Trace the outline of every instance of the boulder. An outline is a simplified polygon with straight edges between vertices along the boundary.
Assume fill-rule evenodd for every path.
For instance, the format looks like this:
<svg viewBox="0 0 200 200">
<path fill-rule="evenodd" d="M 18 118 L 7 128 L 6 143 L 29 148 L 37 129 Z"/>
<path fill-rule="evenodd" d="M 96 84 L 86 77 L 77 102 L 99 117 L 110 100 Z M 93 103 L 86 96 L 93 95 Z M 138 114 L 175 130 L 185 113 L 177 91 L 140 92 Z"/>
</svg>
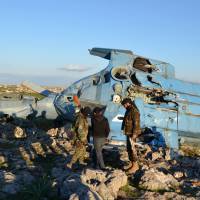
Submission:
<svg viewBox="0 0 200 200">
<path fill-rule="evenodd" d="M 70 194 L 69 200 L 83 200 L 81 199 L 86 200 L 103 200 L 96 192 L 88 191 L 87 192 L 82 194 L 82 196 L 79 195 L 75 193 L 71 195 Z"/>
<path fill-rule="evenodd" d="M 46 156 L 45 149 L 43 148 L 43 144 L 39 142 L 35 142 L 31 144 L 31 145 L 33 149 L 36 154 L 42 156 Z"/>
<path fill-rule="evenodd" d="M 21 128 L 17 126 L 16 128 L 15 126 L 14 133 L 14 137 L 17 139 L 26 138 L 27 136 L 24 130 Z"/>
<path fill-rule="evenodd" d="M 64 125 L 66 126 L 61 127 L 58 132 L 59 136 L 60 137 L 64 139 L 72 140 L 74 138 L 75 134 L 73 130 L 72 129 L 72 124 L 71 123 L 67 123 L 67 124 Z"/>
<path fill-rule="evenodd" d="M 102 200 L 102 198 L 96 192 L 92 190 L 86 185 L 82 183 L 80 179 L 80 175 L 78 174 L 72 174 L 72 175 L 67 177 L 63 182 L 63 183 L 60 188 L 61 197 L 65 199 L 76 200 L 83 200 L 81 199 L 88 200 Z"/>
<path fill-rule="evenodd" d="M 87 183 L 88 183 L 92 180 L 95 180 L 99 182 L 105 182 L 106 180 L 106 173 L 101 170 L 88 169 L 88 168 L 82 173 L 81 178 L 82 182 Z"/>
<path fill-rule="evenodd" d="M 139 184 L 140 188 L 145 189 L 152 191 L 169 191 L 177 189 L 179 185 L 178 181 L 170 174 L 164 174 L 164 173 L 159 171 L 156 169 L 152 169 L 145 171 L 143 176 L 142 176 L 140 181 Z"/>
<path fill-rule="evenodd" d="M 58 128 L 51 128 L 53 129 L 49 129 L 47 132 L 47 134 L 51 137 L 56 137 L 58 134 Z"/>
<path fill-rule="evenodd" d="M 156 161 L 157 160 L 162 159 L 162 157 L 161 153 L 157 152 L 153 152 L 152 155 L 152 161 Z"/>
<path fill-rule="evenodd" d="M 171 152 L 169 148 L 166 148 L 165 153 L 165 160 L 168 161 L 172 159 L 171 154 Z"/>
<path fill-rule="evenodd" d="M 145 193 L 141 195 L 138 199 L 149 200 L 166 200 L 170 199 L 177 200 L 194 200 L 197 198 L 191 197 L 190 197 L 178 194 L 174 192 L 165 192 L 164 194 L 160 194 L 156 192 L 146 191 L 147 192 L 143 192 Z"/>
<path fill-rule="evenodd" d="M 127 183 L 127 175 L 122 170 L 106 171 L 90 169 L 86 169 L 85 172 L 82 173 L 81 177 L 81 181 L 91 189 L 94 191 L 95 191 L 104 199 L 106 199 L 113 200 L 117 198 L 117 194 L 120 188 L 126 185 Z"/>
<path fill-rule="evenodd" d="M 117 196 L 117 194 L 120 188 L 126 185 L 128 181 L 128 178 L 126 174 L 121 170 L 114 170 L 108 177 L 107 182 L 106 180 L 106 185 L 108 189 L 114 198 L 118 197 Z"/>
<path fill-rule="evenodd" d="M 0 188 L 1 192 L 3 192 L 9 194 L 14 194 L 18 192 L 20 188 L 20 186 L 17 181 L 18 181 L 18 176 L 17 176 L 11 172 L 8 172 L 3 170 L 1 171 L 0 172 L 0 184 L 2 187 Z"/>
<path fill-rule="evenodd" d="M 7 165 L 7 159 L 4 155 L 0 155 L 0 166 L 5 166 L 6 163 Z"/>
<path fill-rule="evenodd" d="M 178 179 L 183 177 L 184 175 L 184 173 L 179 171 L 178 171 L 174 173 L 174 177 Z"/>
<path fill-rule="evenodd" d="M 15 180 L 16 182 L 17 176 L 11 172 L 6 172 L 8 171 L 1 170 L 0 173 L 0 182 L 3 183 L 13 183 Z"/>
<path fill-rule="evenodd" d="M 96 186 L 96 190 L 100 196 L 104 199 L 109 200 L 114 200 L 115 199 L 113 195 L 112 196 L 112 191 L 110 191 L 110 190 L 106 185 L 105 183 L 100 183 L 100 186 L 99 184 L 97 188 Z"/>
<path fill-rule="evenodd" d="M 68 198 L 72 200 L 86 199 L 91 200 L 99 200 L 104 199 L 113 200 L 117 198 L 117 196 L 119 189 L 127 184 L 127 178 L 126 174 L 122 171 L 121 170 L 107 171 L 98 170 L 90 169 L 85 169 L 85 171 L 83 171 L 81 175 L 77 174 L 67 175 L 69 176 L 65 179 L 61 185 L 61 193 L 63 198 Z M 53 172 L 54 176 L 58 176 L 58 173 L 56 173 L 54 168 Z M 61 169 L 59 173 L 63 173 L 61 171 Z"/>
</svg>

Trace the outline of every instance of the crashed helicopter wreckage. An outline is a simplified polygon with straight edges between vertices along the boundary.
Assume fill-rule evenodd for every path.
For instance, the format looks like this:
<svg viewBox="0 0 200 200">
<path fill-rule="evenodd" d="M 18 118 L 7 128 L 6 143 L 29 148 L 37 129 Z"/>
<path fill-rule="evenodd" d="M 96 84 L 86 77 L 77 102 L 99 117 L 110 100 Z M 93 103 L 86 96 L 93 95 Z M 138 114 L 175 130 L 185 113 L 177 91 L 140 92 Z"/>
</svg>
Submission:
<svg viewBox="0 0 200 200">
<path fill-rule="evenodd" d="M 78 95 L 82 104 L 98 104 L 105 108 L 105 116 L 109 119 L 112 131 L 111 136 L 114 140 L 124 140 L 124 135 L 119 132 L 125 111 L 120 103 L 123 98 L 128 97 L 134 100 L 140 112 L 141 123 L 141 127 L 144 130 L 149 130 L 159 137 L 158 142 L 165 142 L 169 147 L 178 149 L 180 138 L 182 143 L 186 139 L 192 142 L 198 142 L 200 135 L 200 84 L 191 83 L 179 80 L 175 78 L 175 71 L 173 66 L 167 63 L 161 61 L 150 59 L 135 55 L 131 51 L 114 49 L 94 48 L 90 50 L 90 54 L 110 60 L 108 66 L 100 72 L 88 77 L 82 79 L 76 82 L 66 89 L 56 98 L 55 103 L 56 107 L 66 112 L 68 111 L 73 104 L 67 103 L 65 99 L 72 99 L 72 95 Z"/>
<path fill-rule="evenodd" d="M 20 117 L 25 117 L 35 112 L 40 116 L 44 111 L 48 119 L 54 119 L 60 116 L 68 120 L 73 120 L 77 108 L 74 102 L 74 96 L 78 96 L 82 106 L 89 106 L 93 109 L 96 105 L 105 109 L 104 113 L 110 122 L 111 132 L 110 136 L 112 141 L 117 141 L 119 145 L 121 141 L 125 141 L 125 136 L 120 132 L 121 125 L 125 110 L 121 105 L 121 100 L 128 97 L 134 100 L 140 112 L 141 123 L 141 127 L 144 133 L 149 132 L 154 135 L 153 143 L 161 146 L 165 144 L 170 147 L 177 149 L 179 146 L 179 139 L 182 143 L 185 140 L 196 143 L 200 142 L 200 84 L 191 83 L 179 80 L 175 78 L 175 71 L 173 66 L 164 62 L 135 55 L 131 51 L 125 50 L 97 48 L 89 50 L 91 55 L 99 56 L 109 60 L 108 66 L 101 71 L 93 75 L 84 78 L 71 85 L 62 92 L 58 94 L 52 93 L 45 91 L 31 83 L 25 82 L 24 84 L 46 97 L 36 103 L 34 100 L 22 100 L 17 102 L 11 101 L 0 101 L 0 111 L 6 113 Z"/>
</svg>

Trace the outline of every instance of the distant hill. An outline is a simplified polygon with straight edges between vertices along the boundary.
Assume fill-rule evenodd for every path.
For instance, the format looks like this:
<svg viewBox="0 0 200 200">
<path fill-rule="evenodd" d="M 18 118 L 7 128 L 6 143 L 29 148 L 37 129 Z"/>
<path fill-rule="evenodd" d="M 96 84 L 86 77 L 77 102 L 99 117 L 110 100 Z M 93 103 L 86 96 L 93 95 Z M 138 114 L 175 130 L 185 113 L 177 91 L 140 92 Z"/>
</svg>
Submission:
<svg viewBox="0 0 200 200">
<path fill-rule="evenodd" d="M 29 94 L 27 93 L 33 93 L 33 91 L 29 89 L 28 88 L 21 85 L 15 85 L 11 84 L 13 85 L 7 84 L 0 84 L 0 94 L 10 94 L 14 93 L 18 94 L 23 93 Z M 47 89 L 53 92 L 57 93 L 61 92 L 64 88 L 55 86 L 41 86 L 44 87 L 46 89 Z"/>
<path fill-rule="evenodd" d="M 0 73 L 0 84 L 4 84 L 15 85 L 20 84 L 22 81 L 27 80 L 28 80 L 35 83 L 40 85 L 51 86 L 58 86 L 65 87 L 70 84 L 74 80 L 69 80 L 69 78 L 64 76 L 46 76 L 40 75 L 42 76 L 30 75 L 22 75 L 16 74 L 18 75 L 5 73 Z"/>
</svg>

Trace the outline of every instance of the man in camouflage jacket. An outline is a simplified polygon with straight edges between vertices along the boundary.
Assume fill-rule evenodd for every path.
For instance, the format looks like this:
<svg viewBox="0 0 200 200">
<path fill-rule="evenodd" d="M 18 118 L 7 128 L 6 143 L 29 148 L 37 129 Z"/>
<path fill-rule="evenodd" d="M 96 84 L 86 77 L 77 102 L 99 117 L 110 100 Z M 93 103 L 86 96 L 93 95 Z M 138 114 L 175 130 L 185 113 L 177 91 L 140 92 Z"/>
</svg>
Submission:
<svg viewBox="0 0 200 200">
<path fill-rule="evenodd" d="M 84 107 L 86 108 L 82 108 L 76 119 L 73 127 L 75 134 L 74 142 L 75 146 L 75 152 L 70 162 L 70 163 L 67 164 L 67 167 L 71 168 L 73 164 L 79 161 L 79 164 L 81 164 L 85 165 L 84 160 L 84 158 L 86 154 L 86 149 L 88 130 L 88 124 L 87 117 L 91 112 L 90 108 L 88 107 Z"/>
<path fill-rule="evenodd" d="M 126 110 L 126 111 L 122 124 L 122 129 L 127 137 L 127 150 L 130 162 L 128 166 L 124 168 L 126 169 L 124 170 L 128 170 L 129 173 L 133 173 L 137 171 L 139 167 L 138 164 L 138 159 L 136 147 L 135 148 L 136 138 L 141 134 L 140 123 L 140 114 L 134 102 L 132 102 L 132 100 L 128 98 L 126 98 L 120 103 L 123 105 Z"/>
</svg>

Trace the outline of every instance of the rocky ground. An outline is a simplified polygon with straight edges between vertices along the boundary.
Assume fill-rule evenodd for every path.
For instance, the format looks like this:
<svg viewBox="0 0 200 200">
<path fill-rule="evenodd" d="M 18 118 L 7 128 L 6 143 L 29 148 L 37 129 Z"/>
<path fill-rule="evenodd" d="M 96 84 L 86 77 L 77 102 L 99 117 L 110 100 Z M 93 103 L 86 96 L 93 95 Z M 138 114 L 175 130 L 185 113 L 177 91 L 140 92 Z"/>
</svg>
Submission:
<svg viewBox="0 0 200 200">
<path fill-rule="evenodd" d="M 36 98 L 40 99 L 44 98 L 44 96 L 39 94 L 35 92 L 29 88 L 26 87 L 21 84 L 17 85 L 12 85 L 0 84 L 0 99 L 19 99 L 21 95 L 32 97 L 38 97 Z M 60 93 L 65 88 L 60 87 L 46 86 L 42 86 L 43 88 L 55 93 Z"/>
<path fill-rule="evenodd" d="M 109 146 L 104 151 L 105 162 L 109 169 L 105 171 L 94 169 L 90 151 L 86 157 L 87 166 L 83 166 L 75 165 L 73 170 L 67 168 L 66 165 L 69 161 L 74 151 L 73 145 L 71 141 L 72 135 L 69 130 L 69 125 L 59 128 L 51 129 L 46 132 L 38 128 L 30 121 L 24 121 L 16 120 L 9 122 L 2 118 L 0 124 L 0 199 L 31 200 L 91 200 L 112 200 L 116 199 L 120 200 L 139 199 L 181 199 L 200 199 L 200 157 L 196 156 L 186 156 L 183 151 L 175 152 L 161 148 L 154 152 L 148 145 L 138 148 L 140 169 L 133 175 L 128 175 L 121 169 L 127 162 L 127 154 L 124 147 Z"/>
<path fill-rule="evenodd" d="M 34 92 L 30 89 L 24 86 L 23 85 L 23 84 L 16 85 L 12 85 L 0 84 L 0 92 L 5 94 L 8 93 L 25 93 L 29 94 Z M 64 88 L 56 86 L 41 86 L 44 88 L 56 93 L 58 93 L 62 92 Z"/>
</svg>

